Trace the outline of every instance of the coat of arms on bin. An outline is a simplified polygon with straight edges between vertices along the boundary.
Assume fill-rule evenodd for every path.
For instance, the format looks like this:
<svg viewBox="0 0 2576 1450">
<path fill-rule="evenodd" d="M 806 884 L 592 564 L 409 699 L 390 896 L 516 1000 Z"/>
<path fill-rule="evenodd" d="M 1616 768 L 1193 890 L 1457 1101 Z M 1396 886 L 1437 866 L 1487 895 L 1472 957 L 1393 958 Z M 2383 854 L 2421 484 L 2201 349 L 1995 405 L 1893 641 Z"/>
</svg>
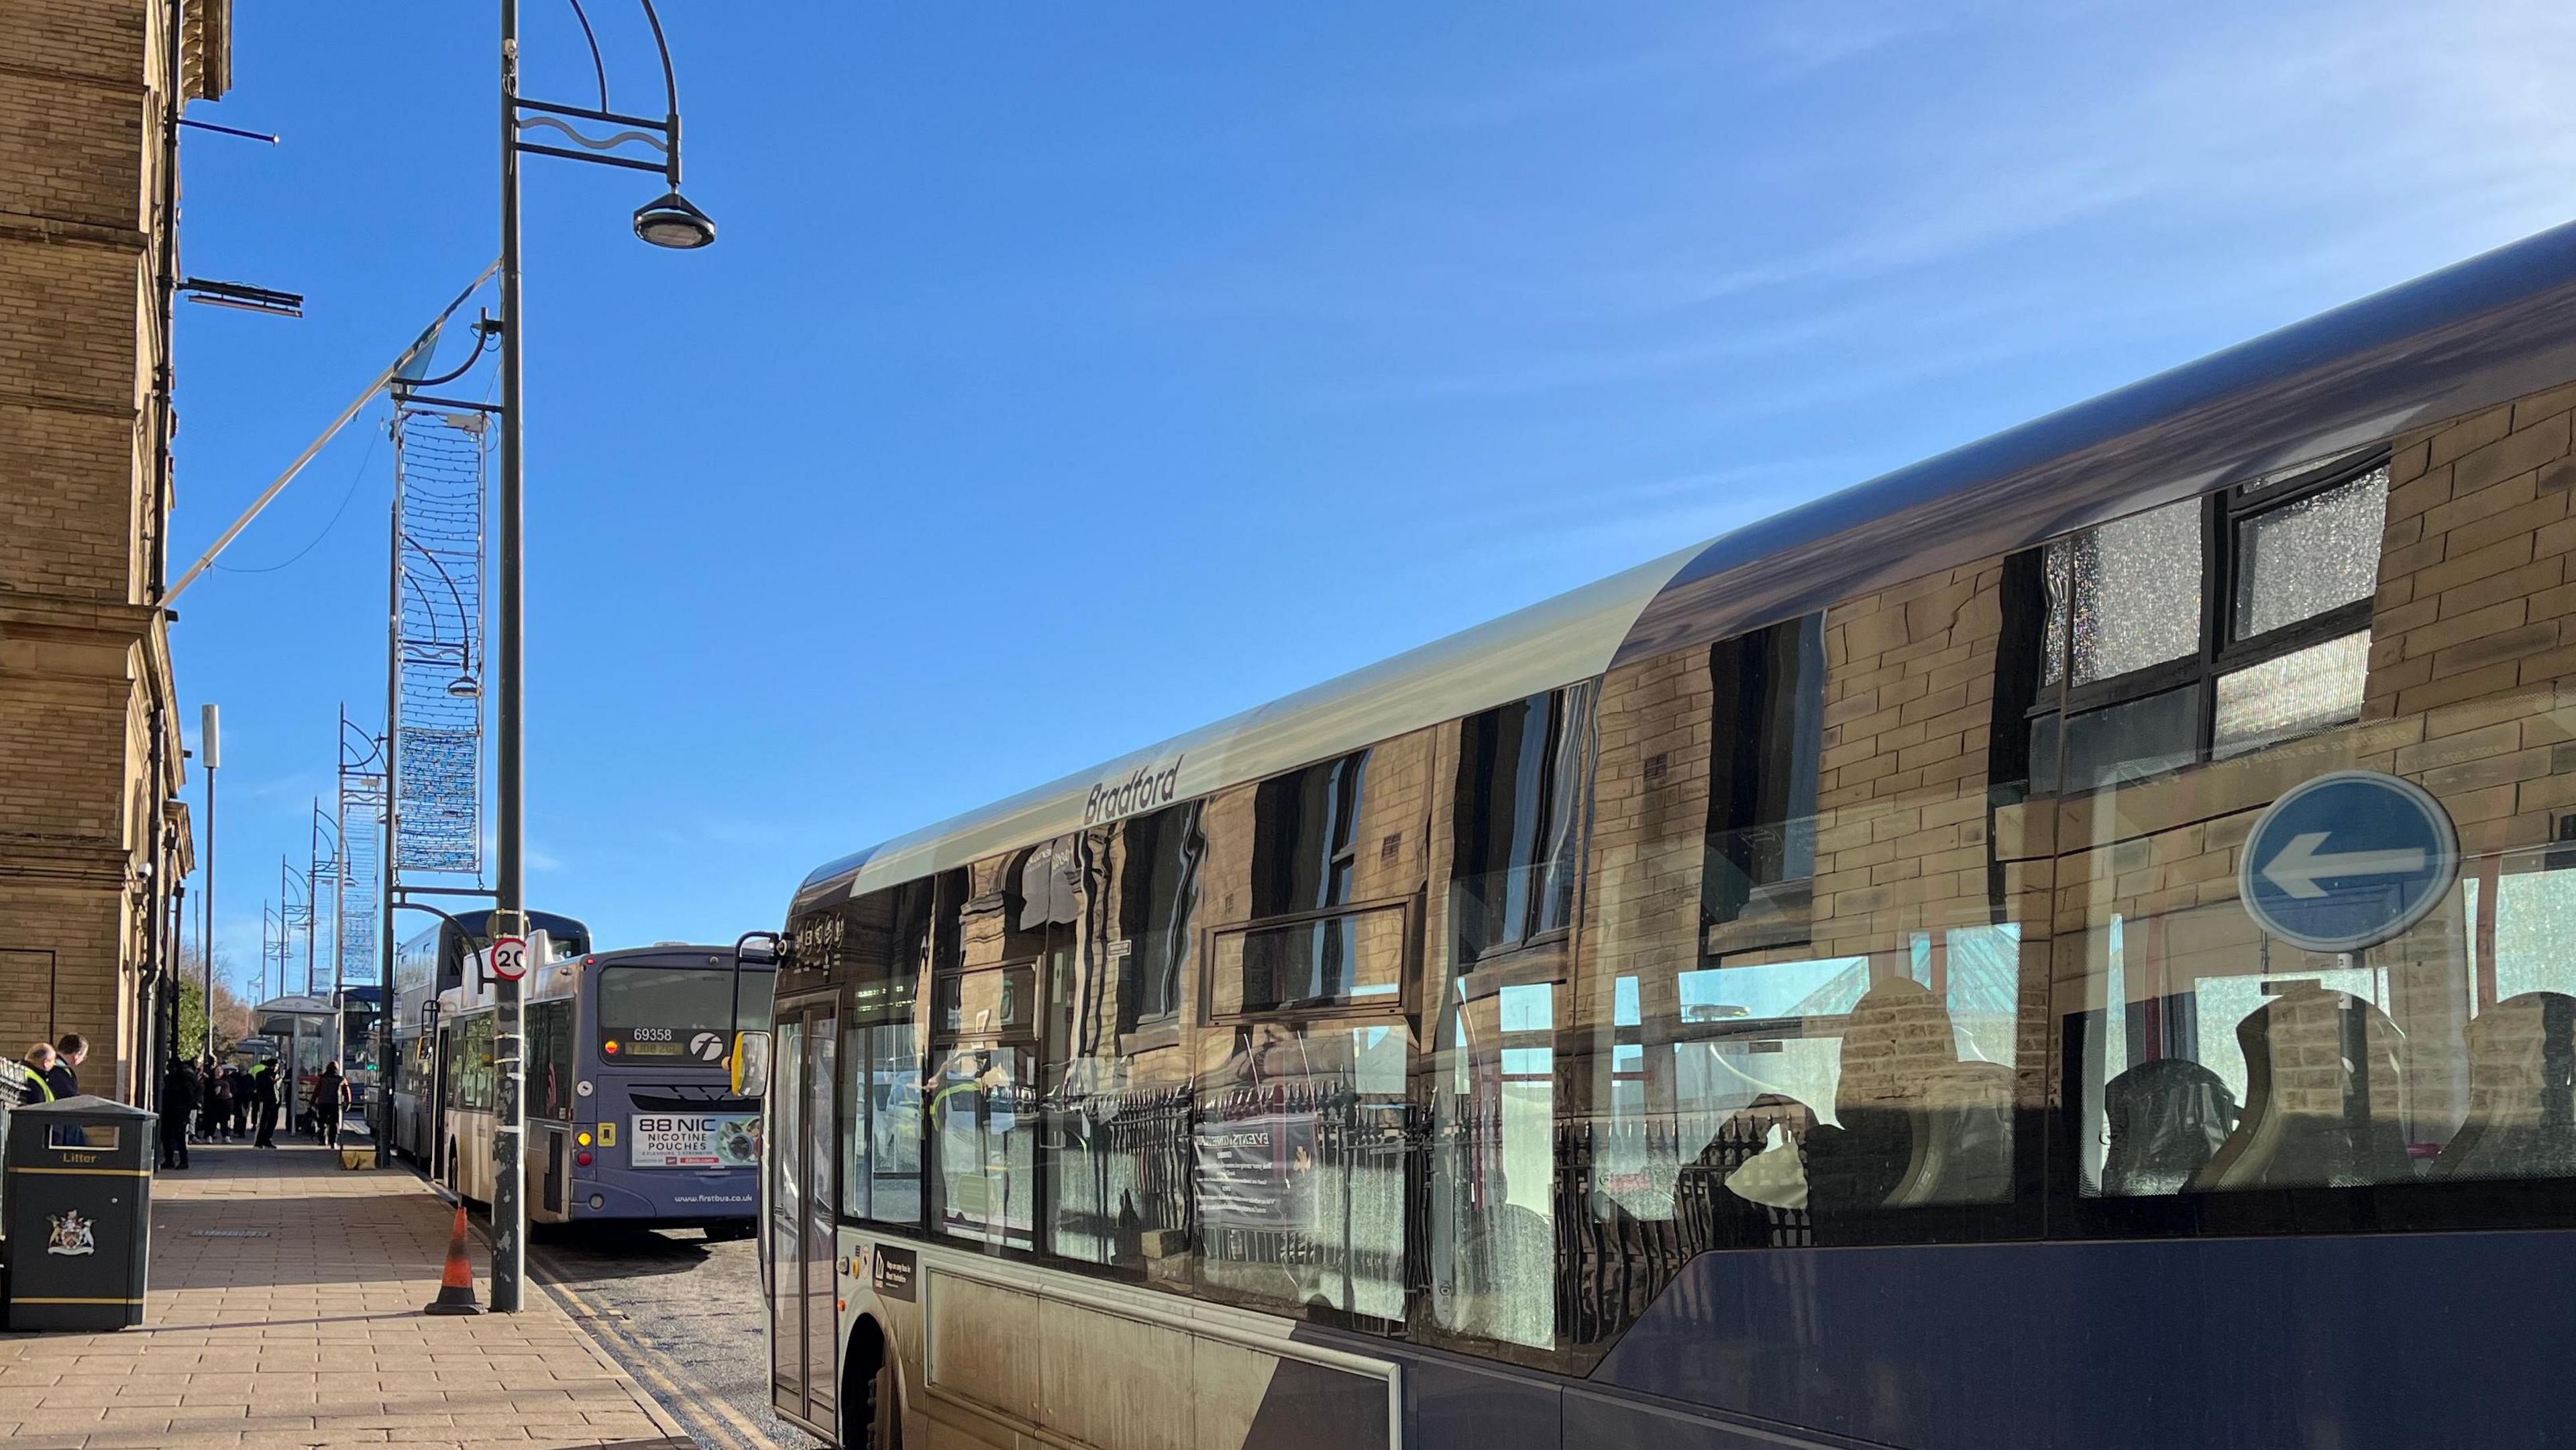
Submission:
<svg viewBox="0 0 2576 1450">
<path fill-rule="evenodd" d="M 49 1254 L 69 1256 L 89 1255 L 95 1252 L 94 1224 L 75 1210 L 49 1216 L 51 1230 L 46 1250 Z"/>
</svg>

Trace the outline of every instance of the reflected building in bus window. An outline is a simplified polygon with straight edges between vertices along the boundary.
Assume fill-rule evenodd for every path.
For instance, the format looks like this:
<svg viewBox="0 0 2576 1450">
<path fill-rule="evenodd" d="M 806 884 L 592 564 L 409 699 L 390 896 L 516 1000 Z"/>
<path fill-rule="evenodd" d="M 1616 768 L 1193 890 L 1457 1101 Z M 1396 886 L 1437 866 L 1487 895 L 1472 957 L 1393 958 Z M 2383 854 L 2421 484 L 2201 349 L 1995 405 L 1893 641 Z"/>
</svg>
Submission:
<svg viewBox="0 0 2576 1450">
<path fill-rule="evenodd" d="M 2053 850 L 2062 883 L 2057 984 L 2081 1093 L 2076 1112 L 2083 1193 L 2114 1201 L 2190 1197 L 2219 1222 L 2281 1222 L 2297 1192 L 2566 1172 L 2576 961 L 2532 934 L 2553 912 L 2557 808 L 2569 800 L 2558 747 L 2566 740 L 2552 599 L 2566 494 L 2540 485 L 2549 465 L 2501 408 L 2397 444 L 2386 458 L 2276 485 L 2242 487 L 2080 533 L 2048 546 L 2045 678 L 2031 716 L 2060 719 L 2060 794 L 2023 807 L 2031 846 Z M 2261 810 L 2298 782 L 2344 768 L 2393 773 L 2429 789 L 2457 825 L 2464 859 L 2460 881 L 2426 916 L 2396 938 L 2350 953 L 2314 953 L 2264 933 L 2237 896 L 2242 851 Z M 2164 540 L 2153 563 L 2120 564 L 2106 537 L 2119 529 Z M 2147 626 L 2144 600 L 2186 593 L 2205 601 L 2196 612 Z M 2136 702 L 2166 700 L 2148 725 Z"/>
<path fill-rule="evenodd" d="M 1567 1332 L 1582 1342 L 1614 1333 L 1650 1299 L 1670 1265 L 1706 1249 L 2012 1236 L 2036 1215 L 2018 1176 L 2036 1157 L 2035 1113 L 2044 1100 L 2049 873 L 2005 862 L 1994 847 L 1995 802 L 2019 799 L 2028 776 L 2019 720 L 1999 731 L 1994 687 L 2008 611 L 2003 560 L 1937 574 L 1746 634 L 1617 668 L 1603 681 L 1585 938 L 1570 995 L 1559 1146 L 1559 1274 L 1587 1290 L 1569 1299 Z"/>
</svg>

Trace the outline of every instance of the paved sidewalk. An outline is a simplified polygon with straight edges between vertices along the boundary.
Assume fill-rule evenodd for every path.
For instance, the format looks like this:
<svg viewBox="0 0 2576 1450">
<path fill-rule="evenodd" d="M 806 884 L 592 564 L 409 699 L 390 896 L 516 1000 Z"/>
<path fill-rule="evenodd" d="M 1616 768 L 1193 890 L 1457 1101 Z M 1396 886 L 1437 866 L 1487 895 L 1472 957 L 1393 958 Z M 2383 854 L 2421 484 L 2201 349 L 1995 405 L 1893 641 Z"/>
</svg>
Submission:
<svg viewBox="0 0 2576 1450">
<path fill-rule="evenodd" d="M 113 1334 L 0 1335 L 0 1442 L 13 1450 L 197 1450 L 202 1447 L 296 1450 L 394 1444 L 440 1447 L 616 1447 L 620 1450 L 687 1450 L 692 1444 L 543 1291 L 530 1284 L 522 1314 L 431 1318 L 417 1313 L 435 1292 L 454 1212 L 407 1171 L 345 1172 L 320 1148 L 197 1147 L 192 1170 L 156 1177 L 151 1279 L 145 1326 Z M 489 1293 L 480 1241 L 474 1243 L 478 1296 Z M 263 1237 L 202 1237 L 213 1230 L 265 1232 Z"/>
</svg>

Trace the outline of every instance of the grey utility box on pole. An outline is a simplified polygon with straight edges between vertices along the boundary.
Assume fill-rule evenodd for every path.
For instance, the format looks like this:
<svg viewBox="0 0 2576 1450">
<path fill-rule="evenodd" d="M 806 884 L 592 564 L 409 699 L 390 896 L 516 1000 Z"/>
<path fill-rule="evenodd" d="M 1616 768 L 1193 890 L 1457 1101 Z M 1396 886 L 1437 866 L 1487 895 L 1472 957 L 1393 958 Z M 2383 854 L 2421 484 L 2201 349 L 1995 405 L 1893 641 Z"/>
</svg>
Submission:
<svg viewBox="0 0 2576 1450">
<path fill-rule="evenodd" d="M 1 1194 L 9 1253 L 7 1300 L 8 1329 L 14 1330 L 111 1330 L 142 1324 L 147 1273 L 152 1166 L 158 1161 L 157 1117 L 148 1111 L 85 1094 L 62 1101 L 22 1105 L 8 1114 Z"/>
</svg>

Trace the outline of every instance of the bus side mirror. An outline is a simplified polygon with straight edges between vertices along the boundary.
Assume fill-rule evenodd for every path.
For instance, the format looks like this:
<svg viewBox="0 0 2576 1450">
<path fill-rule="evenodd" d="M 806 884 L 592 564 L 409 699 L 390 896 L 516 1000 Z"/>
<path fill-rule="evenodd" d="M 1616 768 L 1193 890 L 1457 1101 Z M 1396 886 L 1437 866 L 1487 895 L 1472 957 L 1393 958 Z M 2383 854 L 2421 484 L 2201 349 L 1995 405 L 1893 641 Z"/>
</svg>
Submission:
<svg viewBox="0 0 2576 1450">
<path fill-rule="evenodd" d="M 764 1031 L 748 1031 L 737 1034 L 731 1058 L 733 1094 L 740 1097 L 761 1097 L 766 1095 L 771 1073 L 771 1033 Z"/>
</svg>

